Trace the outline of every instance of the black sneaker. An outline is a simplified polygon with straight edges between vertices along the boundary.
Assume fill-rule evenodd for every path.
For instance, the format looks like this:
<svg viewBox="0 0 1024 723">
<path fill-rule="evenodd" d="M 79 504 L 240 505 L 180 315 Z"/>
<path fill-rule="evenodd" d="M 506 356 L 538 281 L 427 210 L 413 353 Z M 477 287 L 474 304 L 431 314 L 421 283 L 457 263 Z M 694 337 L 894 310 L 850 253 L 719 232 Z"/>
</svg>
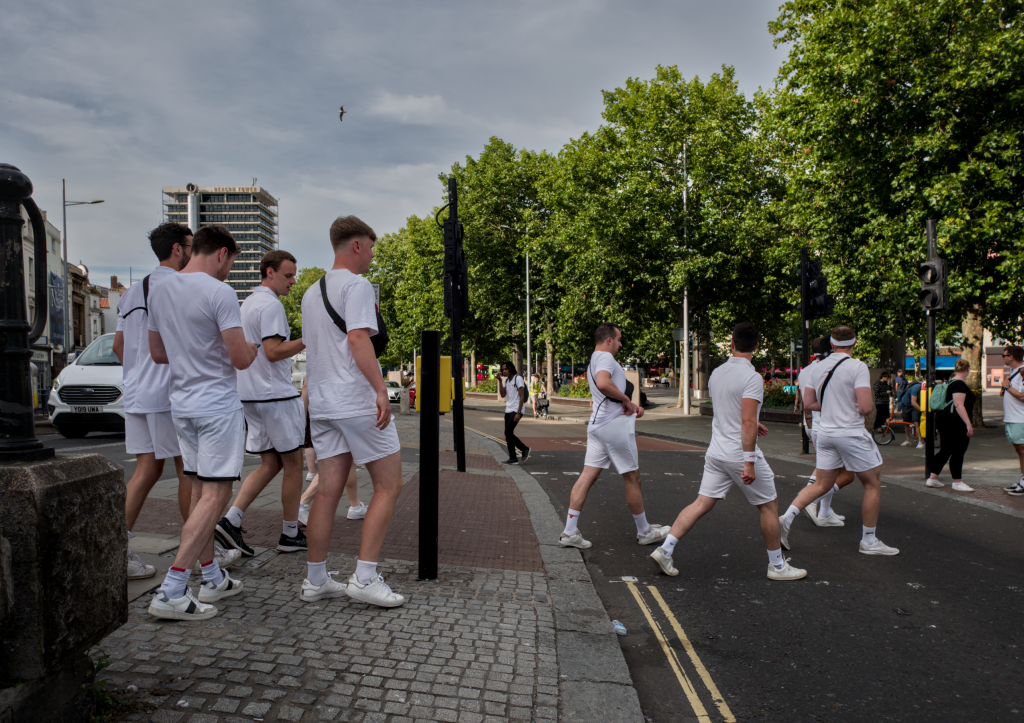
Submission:
<svg viewBox="0 0 1024 723">
<path fill-rule="evenodd" d="M 1022 488 L 1024 488 L 1024 478 L 1022 478 L 1021 481 L 1010 487 L 1004 487 L 1003 490 L 1007 492 L 1013 492 Z"/>
<path fill-rule="evenodd" d="M 280 536 L 278 545 L 276 549 L 282 552 L 295 552 L 307 550 L 307 540 L 302 530 L 298 530 L 294 537 L 290 537 L 283 534 Z"/>
<path fill-rule="evenodd" d="M 214 533 L 215 537 L 224 545 L 239 550 L 243 556 L 250 557 L 254 556 L 254 550 L 245 543 L 242 536 L 245 530 L 239 527 L 235 527 L 225 516 L 217 524 Z"/>
<path fill-rule="evenodd" d="M 528 448 L 522 452 L 522 456 L 521 461 L 526 461 L 529 457 L 531 452 L 531 448 Z"/>
<path fill-rule="evenodd" d="M 514 465 L 519 463 L 519 459 L 511 459 L 505 461 L 504 464 Z"/>
<path fill-rule="evenodd" d="M 1007 491 L 1009 495 L 1016 496 L 1024 496 L 1024 484 L 1019 484 L 1012 489 Z"/>
</svg>

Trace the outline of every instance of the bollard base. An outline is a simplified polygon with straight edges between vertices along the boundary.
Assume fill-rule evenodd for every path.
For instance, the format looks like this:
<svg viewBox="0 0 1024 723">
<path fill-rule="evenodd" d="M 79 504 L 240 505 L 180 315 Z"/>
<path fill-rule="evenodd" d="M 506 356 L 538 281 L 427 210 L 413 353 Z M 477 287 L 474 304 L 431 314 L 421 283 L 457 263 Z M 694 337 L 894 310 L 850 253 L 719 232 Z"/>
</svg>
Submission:
<svg viewBox="0 0 1024 723">
<path fill-rule="evenodd" d="M 7 464 L 19 462 L 31 462 L 40 461 L 53 458 L 55 454 L 54 448 L 40 445 L 38 448 L 31 449 L 11 450 L 4 450 L 0 449 L 0 464 Z"/>
<path fill-rule="evenodd" d="M 4 723 L 50 723 L 54 721 L 65 723 L 88 723 L 95 707 L 95 698 L 93 686 L 95 671 L 92 661 L 84 654 L 79 654 L 71 659 L 63 668 L 42 678 L 10 685 L 0 681 L 0 720 Z"/>
</svg>

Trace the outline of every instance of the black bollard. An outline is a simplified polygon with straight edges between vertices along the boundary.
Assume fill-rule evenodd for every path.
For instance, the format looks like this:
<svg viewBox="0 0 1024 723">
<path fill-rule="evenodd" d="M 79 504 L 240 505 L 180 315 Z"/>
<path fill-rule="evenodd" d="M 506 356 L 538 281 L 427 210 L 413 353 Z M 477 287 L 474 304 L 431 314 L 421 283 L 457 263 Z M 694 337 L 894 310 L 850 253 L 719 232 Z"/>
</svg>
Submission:
<svg viewBox="0 0 1024 723">
<path fill-rule="evenodd" d="M 420 407 L 420 457 L 419 492 L 419 579 L 437 579 L 438 573 L 439 464 L 439 412 L 440 390 L 440 331 L 422 331 L 420 379 L 417 391 Z"/>
<path fill-rule="evenodd" d="M 30 371 L 31 350 L 29 344 L 41 335 L 47 319 L 47 241 L 42 216 L 31 197 L 33 187 L 28 177 L 12 165 L 0 164 L 0 241 L 3 250 L 0 254 L 0 462 L 29 461 L 53 457 L 53 449 L 45 446 L 35 437 L 33 395 Z M 32 224 L 35 245 L 36 271 L 36 321 L 31 327 L 27 320 L 22 242 L 22 227 L 24 222 L 19 208 L 22 204 L 28 211 Z"/>
</svg>

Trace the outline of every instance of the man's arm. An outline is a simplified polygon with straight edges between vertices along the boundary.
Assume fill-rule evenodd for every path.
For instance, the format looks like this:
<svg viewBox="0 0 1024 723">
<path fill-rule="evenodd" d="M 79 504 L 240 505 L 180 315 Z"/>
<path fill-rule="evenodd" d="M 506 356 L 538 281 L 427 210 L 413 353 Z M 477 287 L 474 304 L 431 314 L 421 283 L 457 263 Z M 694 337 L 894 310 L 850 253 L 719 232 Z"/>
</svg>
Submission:
<svg viewBox="0 0 1024 723">
<path fill-rule="evenodd" d="M 812 388 L 808 388 L 804 391 L 803 398 L 804 408 L 806 412 L 821 411 L 821 407 L 816 395 L 816 390 Z"/>
<path fill-rule="evenodd" d="M 861 416 L 865 416 L 876 411 L 873 399 L 872 390 L 868 387 L 856 387 L 855 392 L 858 405 L 858 409 Z"/>
<path fill-rule="evenodd" d="M 921 411 L 920 402 L 919 404 L 920 398 L 920 390 L 917 395 L 911 395 L 911 403 L 912 407 L 916 410 Z M 861 412 L 862 414 L 866 414 L 865 412 Z M 858 396 L 858 403 L 860 401 Z"/>
<path fill-rule="evenodd" d="M 124 339 L 122 331 L 116 331 L 113 343 L 113 351 L 123 366 L 124 359 L 123 357 L 124 347 Z"/>
<path fill-rule="evenodd" d="M 750 398 L 743 398 L 741 405 L 741 440 L 744 456 L 744 463 L 741 478 L 744 484 L 751 484 L 756 478 L 753 458 L 756 447 L 756 439 L 758 435 L 758 428 L 757 417 L 759 405 L 759 400 Z"/>
<path fill-rule="evenodd" d="M 169 362 L 164 344 L 163 344 L 161 335 L 158 331 L 148 330 L 151 357 L 156 364 L 168 364 Z"/>
<path fill-rule="evenodd" d="M 350 329 L 348 333 L 348 339 L 351 352 L 356 363 L 361 372 L 376 392 L 377 420 L 375 426 L 381 429 L 385 428 L 391 421 L 391 413 L 390 400 L 377 362 L 368 327 L 358 329 Z"/>
<path fill-rule="evenodd" d="M 266 358 L 271 362 L 275 362 L 287 359 L 304 350 L 305 346 L 302 338 L 286 342 L 276 335 L 262 340 Z"/>
<path fill-rule="evenodd" d="M 600 370 L 594 375 L 596 385 L 601 392 L 610 399 L 622 402 L 625 414 L 629 415 L 636 414 L 638 417 L 643 416 L 644 410 L 640 407 L 634 404 L 624 393 L 619 390 L 612 381 L 610 373 L 605 370 Z"/>
<path fill-rule="evenodd" d="M 233 327 L 221 331 L 221 335 L 228 352 L 229 358 L 232 364 L 236 369 L 243 370 L 248 368 L 256 358 L 258 347 L 254 344 L 246 340 L 241 327 Z"/>
<path fill-rule="evenodd" d="M 519 398 L 519 408 L 517 413 L 521 416 L 525 402 L 526 394 L 525 381 L 523 386 L 518 388 Z"/>
<path fill-rule="evenodd" d="M 496 377 L 497 381 L 498 392 L 500 398 L 505 398 L 506 394 L 502 376 L 500 374 Z"/>
</svg>

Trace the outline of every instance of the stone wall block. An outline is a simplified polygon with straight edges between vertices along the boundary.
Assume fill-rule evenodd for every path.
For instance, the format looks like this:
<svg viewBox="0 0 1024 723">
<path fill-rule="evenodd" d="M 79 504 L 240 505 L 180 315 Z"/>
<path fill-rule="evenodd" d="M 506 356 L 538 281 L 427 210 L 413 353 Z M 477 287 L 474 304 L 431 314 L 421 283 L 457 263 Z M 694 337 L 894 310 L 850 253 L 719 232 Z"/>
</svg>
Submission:
<svg viewBox="0 0 1024 723">
<path fill-rule="evenodd" d="M 45 461 L 0 466 L 0 528 L 10 545 L 9 581 L 13 590 L 13 604 L 0 629 L 0 680 L 33 680 L 55 672 L 127 621 L 125 488 L 123 468 L 98 454 L 66 455 Z"/>
</svg>

